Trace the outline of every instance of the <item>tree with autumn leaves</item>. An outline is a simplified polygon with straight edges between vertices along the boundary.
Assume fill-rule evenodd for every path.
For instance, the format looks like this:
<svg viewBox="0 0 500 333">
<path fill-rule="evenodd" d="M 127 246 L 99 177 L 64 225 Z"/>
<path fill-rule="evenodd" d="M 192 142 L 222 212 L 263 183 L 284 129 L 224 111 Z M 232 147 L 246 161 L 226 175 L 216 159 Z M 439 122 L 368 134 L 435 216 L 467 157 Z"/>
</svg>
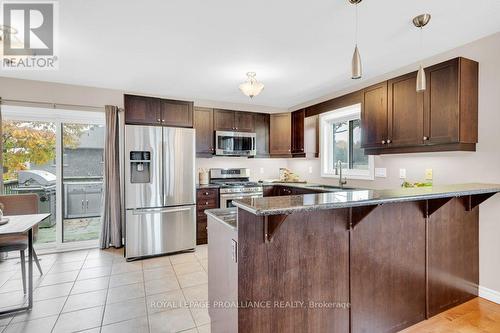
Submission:
<svg viewBox="0 0 500 333">
<path fill-rule="evenodd" d="M 17 171 L 29 169 L 30 164 L 39 165 L 43 165 L 55 159 L 56 135 L 56 124 L 47 122 L 36 122 L 8 121 L 4 120 L 2 123 L 3 155 L 3 168 L 4 166 L 3 180 L 17 179 Z M 63 146 L 66 148 L 77 148 L 80 136 L 90 126 L 79 124 L 65 124 L 63 128 Z"/>
</svg>

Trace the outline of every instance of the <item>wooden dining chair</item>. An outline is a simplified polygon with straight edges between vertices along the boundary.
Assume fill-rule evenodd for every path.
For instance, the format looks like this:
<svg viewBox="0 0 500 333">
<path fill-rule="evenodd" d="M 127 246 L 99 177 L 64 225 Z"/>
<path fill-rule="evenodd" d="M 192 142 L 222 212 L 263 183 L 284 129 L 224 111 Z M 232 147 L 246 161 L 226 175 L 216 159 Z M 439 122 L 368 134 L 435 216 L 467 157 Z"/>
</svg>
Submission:
<svg viewBox="0 0 500 333">
<path fill-rule="evenodd" d="M 4 215 L 19 215 L 38 214 L 38 206 L 39 198 L 37 194 L 21 194 L 17 195 L 0 195 L 0 202 Z M 26 278 L 25 251 L 28 246 L 27 234 L 21 235 L 6 235 L 0 236 L 0 252 L 20 251 L 21 267 L 24 293 L 26 294 Z M 40 274 L 43 275 L 43 273 L 37 256 L 35 250 L 33 250 L 33 257 Z M 37 230 L 33 230 L 34 239 Z"/>
</svg>

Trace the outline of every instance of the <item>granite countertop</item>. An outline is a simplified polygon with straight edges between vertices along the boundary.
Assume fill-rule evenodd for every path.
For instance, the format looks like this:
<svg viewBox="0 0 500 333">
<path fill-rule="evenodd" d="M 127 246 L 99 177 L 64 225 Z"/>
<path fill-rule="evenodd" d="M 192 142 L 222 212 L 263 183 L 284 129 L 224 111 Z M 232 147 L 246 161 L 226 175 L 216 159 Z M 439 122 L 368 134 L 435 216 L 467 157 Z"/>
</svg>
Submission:
<svg viewBox="0 0 500 333">
<path fill-rule="evenodd" d="M 429 187 L 415 188 L 400 188 L 389 190 L 346 190 L 333 192 L 298 195 L 255 198 L 247 198 L 233 201 L 233 205 L 259 216 L 269 215 L 286 214 L 295 212 L 364 206 L 400 202 L 431 199 L 451 197 L 500 192 L 500 184 L 488 184 L 472 183 L 468 184 L 445 185 Z"/>
<path fill-rule="evenodd" d="M 234 208 L 227 208 L 209 209 L 204 211 L 206 215 L 215 219 L 227 226 L 233 229 L 237 229 L 237 208 L 232 207 Z"/>
</svg>

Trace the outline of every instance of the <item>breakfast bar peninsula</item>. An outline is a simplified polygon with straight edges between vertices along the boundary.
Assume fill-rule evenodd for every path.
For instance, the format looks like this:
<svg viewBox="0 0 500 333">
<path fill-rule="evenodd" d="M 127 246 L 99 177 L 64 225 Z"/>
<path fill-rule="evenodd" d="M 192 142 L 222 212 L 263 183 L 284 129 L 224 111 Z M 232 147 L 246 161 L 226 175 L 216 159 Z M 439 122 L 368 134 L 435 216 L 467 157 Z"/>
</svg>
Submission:
<svg viewBox="0 0 500 333">
<path fill-rule="evenodd" d="M 479 279 L 479 205 L 500 190 L 500 184 L 462 184 L 425 188 L 386 190 L 326 189 L 312 188 L 308 195 L 303 185 L 297 185 L 297 189 L 306 194 L 273 196 L 235 200 L 236 209 L 208 210 L 209 260 L 209 294 L 211 323 L 213 332 L 267 333 L 284 332 L 318 332 L 359 333 L 396 332 L 477 296 Z M 225 304 L 226 308 L 215 306 Z"/>
</svg>

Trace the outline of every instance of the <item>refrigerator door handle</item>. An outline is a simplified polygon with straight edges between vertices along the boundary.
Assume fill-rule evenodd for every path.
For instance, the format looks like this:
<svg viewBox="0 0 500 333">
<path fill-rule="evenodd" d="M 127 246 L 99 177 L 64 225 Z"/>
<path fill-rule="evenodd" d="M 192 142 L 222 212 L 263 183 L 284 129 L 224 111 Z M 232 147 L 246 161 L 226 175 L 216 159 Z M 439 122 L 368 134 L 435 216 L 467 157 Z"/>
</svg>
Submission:
<svg viewBox="0 0 500 333">
<path fill-rule="evenodd" d="M 141 215 L 155 213 L 170 213 L 184 211 L 190 210 L 193 208 L 191 207 L 178 207 L 180 208 L 176 208 L 156 209 L 137 209 L 133 210 L 133 215 Z"/>
</svg>

